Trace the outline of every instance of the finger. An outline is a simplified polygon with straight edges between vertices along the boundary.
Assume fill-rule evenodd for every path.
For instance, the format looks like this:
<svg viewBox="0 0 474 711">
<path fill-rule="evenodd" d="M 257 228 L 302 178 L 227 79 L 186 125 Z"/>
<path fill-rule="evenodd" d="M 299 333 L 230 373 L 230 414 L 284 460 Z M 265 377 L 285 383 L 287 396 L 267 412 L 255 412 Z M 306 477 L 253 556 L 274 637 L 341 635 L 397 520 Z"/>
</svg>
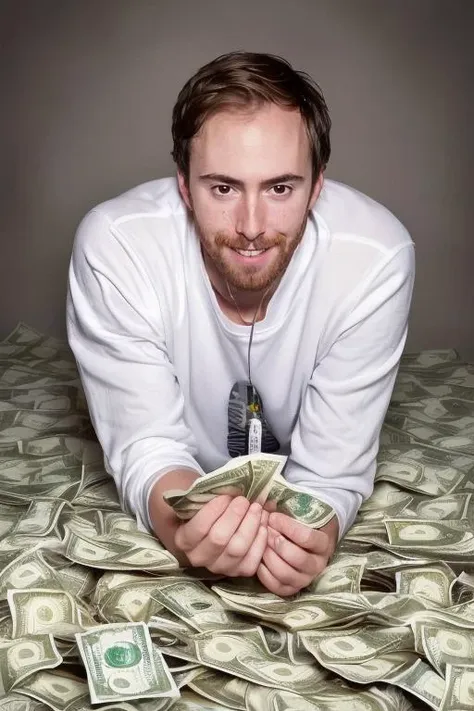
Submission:
<svg viewBox="0 0 474 711">
<path fill-rule="evenodd" d="M 269 517 L 269 525 L 297 545 L 318 554 L 325 554 L 329 549 L 329 537 L 325 532 L 316 529 L 312 529 L 307 526 L 284 514 L 278 513 L 271 513 Z"/>
<path fill-rule="evenodd" d="M 227 495 L 219 495 L 208 502 L 195 514 L 191 520 L 181 525 L 178 529 L 175 536 L 175 543 L 180 550 L 187 552 L 195 548 L 197 544 L 205 538 L 213 525 L 225 511 L 231 502 L 233 498 Z"/>
<path fill-rule="evenodd" d="M 275 578 L 283 585 L 300 589 L 307 586 L 312 581 L 312 576 L 296 570 L 283 560 L 277 553 L 267 546 L 263 556 L 263 562 Z"/>
<path fill-rule="evenodd" d="M 262 561 L 257 570 L 257 576 L 260 581 L 270 592 L 283 597 L 290 596 L 298 592 L 298 589 L 292 586 L 282 585 L 269 570 L 266 565 Z"/>
<path fill-rule="evenodd" d="M 282 535 L 269 526 L 268 529 L 268 546 L 276 552 L 278 556 L 296 570 L 314 577 L 319 574 L 323 570 L 327 563 L 327 557 L 323 555 L 319 555 L 311 553 L 290 541 Z"/>
<path fill-rule="evenodd" d="M 272 500 L 267 500 L 264 505 L 264 509 L 269 512 L 274 512 L 277 510 L 277 506 L 276 502 Z"/>
<path fill-rule="evenodd" d="M 240 525 L 246 516 L 250 506 L 249 502 L 244 496 L 239 496 L 230 501 L 226 509 L 210 528 L 207 535 L 188 553 L 188 557 L 194 566 L 207 566 L 212 562 L 219 558 L 228 545 L 233 540 Z M 247 552 L 249 545 L 244 551 Z"/>
<path fill-rule="evenodd" d="M 246 514 L 237 530 L 230 539 L 223 554 L 241 560 L 248 552 L 257 535 L 261 521 L 262 506 L 255 502 L 250 505 Z"/>
<path fill-rule="evenodd" d="M 267 545 L 267 538 L 268 532 L 266 526 L 260 525 L 257 535 L 249 550 L 246 555 L 241 561 L 238 567 L 238 576 L 251 577 L 255 574 L 262 560 L 263 555 Z"/>
</svg>

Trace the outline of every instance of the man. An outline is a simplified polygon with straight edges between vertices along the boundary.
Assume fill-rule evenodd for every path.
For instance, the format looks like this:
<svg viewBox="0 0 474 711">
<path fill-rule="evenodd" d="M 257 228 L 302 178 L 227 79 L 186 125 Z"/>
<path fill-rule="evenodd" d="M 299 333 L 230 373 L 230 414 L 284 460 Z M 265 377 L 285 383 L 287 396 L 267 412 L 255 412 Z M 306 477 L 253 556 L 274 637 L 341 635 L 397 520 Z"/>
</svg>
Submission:
<svg viewBox="0 0 474 711">
<path fill-rule="evenodd" d="M 86 216 L 78 230 L 71 262 L 67 313 L 69 341 L 76 357 L 94 425 L 125 508 L 133 512 L 183 564 L 201 566 L 224 575 L 256 575 L 270 591 L 287 596 L 300 590 L 324 569 L 339 539 L 351 524 L 361 503 L 372 491 L 379 437 L 405 341 L 414 274 L 414 247 L 404 227 L 385 208 L 355 190 L 323 178 L 330 151 L 330 119 L 320 90 L 305 74 L 294 71 L 286 61 L 270 55 L 237 52 L 216 59 L 191 78 L 180 93 L 173 114 L 174 156 L 178 178 L 151 181 L 97 207 Z M 217 496 L 187 523 L 181 523 L 163 499 L 165 490 L 188 488 L 195 479 L 250 449 L 288 454 L 284 476 L 330 504 L 337 514 L 322 530 L 310 530 L 281 513 L 267 511 L 241 497 Z"/>
</svg>

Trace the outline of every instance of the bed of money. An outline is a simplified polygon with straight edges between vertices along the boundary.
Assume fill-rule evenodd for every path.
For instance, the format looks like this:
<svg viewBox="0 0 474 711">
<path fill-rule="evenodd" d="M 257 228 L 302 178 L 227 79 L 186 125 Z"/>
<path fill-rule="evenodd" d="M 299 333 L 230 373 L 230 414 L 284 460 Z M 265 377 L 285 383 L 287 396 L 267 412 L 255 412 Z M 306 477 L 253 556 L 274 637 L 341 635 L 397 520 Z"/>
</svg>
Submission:
<svg viewBox="0 0 474 711">
<path fill-rule="evenodd" d="M 266 591 L 255 579 L 219 579 L 198 570 L 180 569 L 175 558 L 121 509 L 114 484 L 104 470 L 101 450 L 94 436 L 75 364 L 67 345 L 21 324 L 0 345 L 0 709 L 12 711 L 87 711 L 94 708 L 133 711 L 232 709 L 239 711 L 406 711 L 431 708 L 440 711 L 473 711 L 474 698 L 474 366 L 462 362 L 454 351 L 428 351 L 404 356 L 382 432 L 375 488 L 323 574 L 297 595 L 284 599 Z M 260 501 L 273 500 L 277 508 L 317 528 L 334 515 L 329 506 L 285 483 L 282 457 L 256 456 L 237 460 L 195 483 L 188 492 L 169 492 L 168 501 L 183 519 L 191 517 L 206 501 L 223 491 L 234 491 Z"/>
</svg>

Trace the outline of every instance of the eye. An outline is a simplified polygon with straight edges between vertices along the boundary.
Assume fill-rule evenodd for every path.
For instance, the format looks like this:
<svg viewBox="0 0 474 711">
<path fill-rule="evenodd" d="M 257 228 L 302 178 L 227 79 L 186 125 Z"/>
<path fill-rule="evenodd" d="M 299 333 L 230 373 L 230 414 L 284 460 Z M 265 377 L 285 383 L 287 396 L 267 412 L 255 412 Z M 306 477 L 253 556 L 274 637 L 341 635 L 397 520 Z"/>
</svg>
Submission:
<svg viewBox="0 0 474 711">
<path fill-rule="evenodd" d="M 280 184 L 272 187 L 271 190 L 273 190 L 275 195 L 279 196 L 288 195 L 292 192 L 293 188 L 292 187 L 287 185 Z"/>
<path fill-rule="evenodd" d="M 217 185 L 212 187 L 211 189 L 214 194 L 218 196 L 223 197 L 229 195 L 232 189 L 230 185 L 220 184 L 222 185 Z"/>
</svg>

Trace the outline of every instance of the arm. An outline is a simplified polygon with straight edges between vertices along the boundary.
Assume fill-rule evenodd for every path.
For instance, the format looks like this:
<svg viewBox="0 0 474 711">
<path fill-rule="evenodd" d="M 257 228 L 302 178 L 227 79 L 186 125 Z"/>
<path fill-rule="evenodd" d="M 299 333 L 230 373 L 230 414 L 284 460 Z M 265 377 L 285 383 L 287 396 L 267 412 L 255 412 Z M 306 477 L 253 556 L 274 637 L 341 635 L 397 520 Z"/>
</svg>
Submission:
<svg viewBox="0 0 474 711">
<path fill-rule="evenodd" d="M 345 533 L 352 523 L 360 505 L 372 493 L 381 428 L 389 404 L 407 334 L 407 325 L 415 272 L 413 245 L 409 244 L 388 255 L 383 263 L 362 285 L 348 313 L 338 337 L 316 366 L 306 391 L 291 442 L 291 454 L 285 473 L 287 480 L 307 488 L 335 508 L 339 523 L 339 538 Z"/>
<path fill-rule="evenodd" d="M 291 454 L 285 472 L 287 480 L 306 488 L 333 507 L 337 516 L 320 530 L 310 530 L 283 514 L 271 513 L 269 520 L 268 545 L 257 573 L 262 583 L 273 592 L 280 595 L 290 595 L 305 587 L 326 567 L 339 539 L 351 525 L 362 501 L 372 493 L 381 428 L 388 407 L 407 333 L 407 323 L 414 278 L 414 255 L 412 246 L 406 246 L 388 258 L 381 268 L 366 282 L 349 312 L 339 336 L 317 366 L 308 385 L 292 440 Z"/>
<path fill-rule="evenodd" d="M 149 491 L 162 472 L 172 469 L 193 470 L 197 477 L 203 473 L 194 457 L 196 447 L 192 435 L 184 421 L 184 401 L 171 363 L 168 357 L 159 293 L 150 280 L 146 269 L 127 242 L 101 212 L 92 211 L 82 222 L 76 236 L 69 274 L 67 321 L 69 341 L 75 356 L 88 404 L 92 422 L 105 455 L 106 468 L 114 478 L 123 507 L 136 515 L 146 527 L 150 527 L 147 504 Z"/>
</svg>

